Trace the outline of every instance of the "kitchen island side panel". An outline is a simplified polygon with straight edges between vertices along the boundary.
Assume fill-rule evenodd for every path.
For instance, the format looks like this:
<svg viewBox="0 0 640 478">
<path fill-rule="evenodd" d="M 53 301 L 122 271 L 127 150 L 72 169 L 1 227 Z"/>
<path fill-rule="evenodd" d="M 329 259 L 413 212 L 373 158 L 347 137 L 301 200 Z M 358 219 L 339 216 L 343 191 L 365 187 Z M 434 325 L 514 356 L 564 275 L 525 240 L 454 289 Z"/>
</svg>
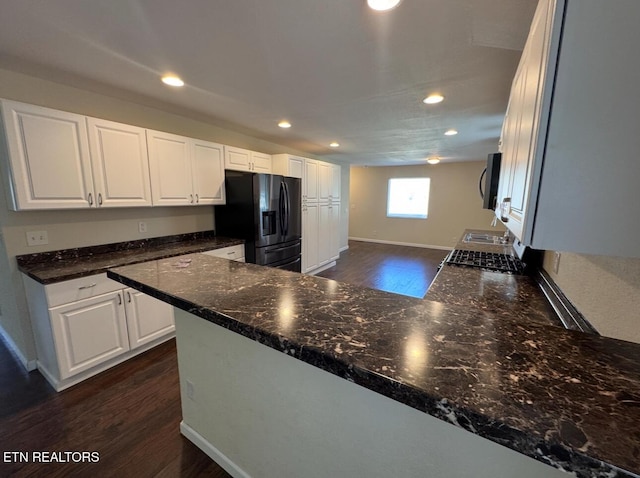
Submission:
<svg viewBox="0 0 640 478">
<path fill-rule="evenodd" d="M 279 352 L 217 325 L 176 308 L 176 331 L 183 417 L 183 433 L 189 438 L 234 476 L 273 477 L 324 477 L 328 476 L 375 477 L 401 476 L 405 477 L 448 476 L 491 478 L 498 476 L 517 476 L 521 478 L 566 477 L 565 473 L 374 392 Z M 187 380 L 192 384 L 192 393 L 188 396 Z"/>
</svg>

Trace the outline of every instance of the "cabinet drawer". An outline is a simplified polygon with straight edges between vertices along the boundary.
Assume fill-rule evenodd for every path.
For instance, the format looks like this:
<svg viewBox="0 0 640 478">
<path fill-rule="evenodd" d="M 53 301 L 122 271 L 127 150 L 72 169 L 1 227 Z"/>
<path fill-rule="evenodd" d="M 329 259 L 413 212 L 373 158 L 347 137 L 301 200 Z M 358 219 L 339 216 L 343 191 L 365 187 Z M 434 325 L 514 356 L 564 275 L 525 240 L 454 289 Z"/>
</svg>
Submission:
<svg viewBox="0 0 640 478">
<path fill-rule="evenodd" d="M 45 290 L 48 306 L 53 307 L 88 298 L 114 291 L 124 289 L 123 285 L 117 282 L 107 278 L 106 273 L 66 281 L 45 286 Z"/>
<path fill-rule="evenodd" d="M 232 260 L 240 261 L 244 262 L 245 252 L 243 243 L 239 245 L 233 246 L 202 252 L 204 254 L 227 259 Z"/>
</svg>

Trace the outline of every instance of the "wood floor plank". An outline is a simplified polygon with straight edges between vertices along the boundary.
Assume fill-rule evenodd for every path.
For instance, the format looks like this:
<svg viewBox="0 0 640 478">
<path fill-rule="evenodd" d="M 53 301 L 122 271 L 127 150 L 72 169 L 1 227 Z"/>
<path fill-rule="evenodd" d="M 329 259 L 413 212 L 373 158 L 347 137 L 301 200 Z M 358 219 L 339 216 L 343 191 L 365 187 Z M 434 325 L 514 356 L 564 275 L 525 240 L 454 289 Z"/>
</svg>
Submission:
<svg viewBox="0 0 640 478">
<path fill-rule="evenodd" d="M 179 431 L 181 413 L 175 341 L 171 341 L 60 393 L 44 393 L 38 404 L 27 403 L 18 410 L 23 391 L 18 376 L 11 394 L 14 412 L 0 418 L 0 451 L 97 451 L 100 455 L 99 463 L 5 463 L 0 458 L 0 476 L 32 477 L 51 476 L 134 476 L 138 477 L 177 476 L 181 477 L 206 476 L 225 478 L 230 476 L 206 455 L 182 436 Z M 0 369 L 8 369 L 12 366 L 4 356 Z M 10 390 L 11 383 L 5 383 Z"/>
<path fill-rule="evenodd" d="M 450 251 L 444 250 L 355 241 L 349 241 L 349 248 L 341 254 L 336 266 L 319 273 L 318 276 L 328 278 L 355 285 L 377 289 L 408 296 L 423 298 L 436 275 L 439 265 Z"/>
</svg>

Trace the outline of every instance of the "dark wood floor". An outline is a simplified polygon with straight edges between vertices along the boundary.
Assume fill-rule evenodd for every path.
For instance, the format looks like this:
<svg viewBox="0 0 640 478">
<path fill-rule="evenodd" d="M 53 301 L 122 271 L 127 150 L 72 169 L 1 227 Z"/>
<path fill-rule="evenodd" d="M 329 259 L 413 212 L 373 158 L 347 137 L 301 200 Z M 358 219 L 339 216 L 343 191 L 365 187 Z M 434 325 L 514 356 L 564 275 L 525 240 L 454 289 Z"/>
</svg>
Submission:
<svg viewBox="0 0 640 478">
<path fill-rule="evenodd" d="M 200 477 L 225 478 L 229 475 L 179 433 L 181 414 L 175 341 L 171 341 L 60 393 L 56 393 L 36 370 L 28 374 L 8 351 L 0 339 L 0 476 L 37 477 L 133 476 L 138 477 Z M 349 241 L 349 250 L 342 253 L 338 265 L 319 275 L 341 281 L 417 297 L 424 296 L 446 251 Z M 51 452 L 80 451 L 99 452 L 99 463 L 53 463 L 45 464 L 4 462 L 5 452 L 24 452 L 45 451 Z"/>
<path fill-rule="evenodd" d="M 4 344 L 0 339 L 0 373 L 2 389 L 2 415 L 0 419 L 0 476 L 39 477 L 133 476 L 138 477 L 199 477 L 228 478 L 228 474 L 179 433 L 181 414 L 175 341 L 173 340 L 60 393 L 55 393 L 37 371 L 27 374 L 7 351 Z M 68 463 L 35 464 L 31 463 L 6 463 L 4 454 L 9 451 L 48 451 L 95 451 L 99 453 L 99 462 L 78 464 Z"/>
<path fill-rule="evenodd" d="M 424 297 L 437 272 L 439 265 L 449 252 L 442 250 L 373 243 L 358 241 L 349 241 L 349 249 L 340 254 L 340 258 L 335 266 L 318 274 L 318 276 L 352 284 L 419 298 Z"/>
</svg>

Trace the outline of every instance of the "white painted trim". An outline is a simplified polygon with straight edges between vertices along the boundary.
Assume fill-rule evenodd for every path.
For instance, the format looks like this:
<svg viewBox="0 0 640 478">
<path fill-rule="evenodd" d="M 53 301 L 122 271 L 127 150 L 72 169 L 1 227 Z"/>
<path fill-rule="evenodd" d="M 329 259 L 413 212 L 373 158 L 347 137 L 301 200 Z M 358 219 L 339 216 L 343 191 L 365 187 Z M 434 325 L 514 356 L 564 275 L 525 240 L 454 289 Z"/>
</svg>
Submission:
<svg viewBox="0 0 640 478">
<path fill-rule="evenodd" d="M 306 274 L 313 275 L 317 274 L 336 265 L 336 261 L 334 261 L 319 267 L 313 270 L 306 273 Z"/>
<path fill-rule="evenodd" d="M 250 478 L 252 477 L 243 470 L 224 454 L 188 425 L 182 420 L 180 423 L 180 430 L 183 436 L 184 436 L 195 445 L 234 478 Z"/>
<path fill-rule="evenodd" d="M 340 253 L 345 251 L 349 249 L 349 246 L 347 245 L 345 246 L 344 246 L 341 248 L 339 250 Z"/>
<path fill-rule="evenodd" d="M 9 351 L 13 354 L 17 361 L 19 361 L 28 372 L 36 370 L 37 366 L 36 360 L 27 360 L 23 353 L 17 346 L 9 334 L 0 326 L 0 336 L 3 340 Z"/>
<path fill-rule="evenodd" d="M 414 243 L 408 243 L 402 242 L 381 240 L 375 239 L 355 237 L 349 237 L 349 241 L 350 240 L 365 242 L 377 243 L 394 245 L 423 248 L 443 250 L 451 251 L 454 248 L 449 247 L 434 245 L 430 245 Z"/>
</svg>

